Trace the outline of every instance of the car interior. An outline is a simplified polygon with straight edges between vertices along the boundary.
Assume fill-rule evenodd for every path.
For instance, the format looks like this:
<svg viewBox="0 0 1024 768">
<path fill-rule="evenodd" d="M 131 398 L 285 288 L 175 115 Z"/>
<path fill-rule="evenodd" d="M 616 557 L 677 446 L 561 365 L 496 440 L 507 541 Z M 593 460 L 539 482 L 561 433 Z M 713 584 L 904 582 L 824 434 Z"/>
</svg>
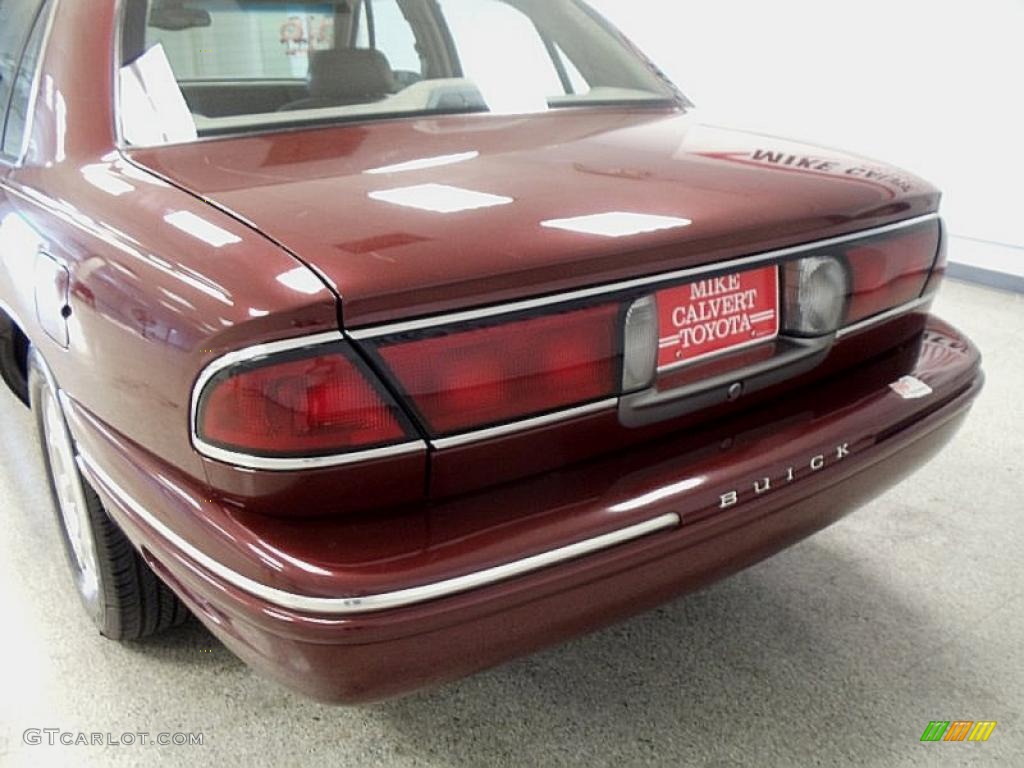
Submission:
<svg viewBox="0 0 1024 768">
<path fill-rule="evenodd" d="M 592 19 L 588 35 L 578 34 L 579 8 L 571 3 L 545 3 L 534 0 L 341 0 L 283 4 L 244 0 L 135 0 L 126 4 L 122 48 L 124 68 L 156 49 L 165 58 L 200 135 L 234 131 L 251 125 L 256 114 L 260 124 L 387 113 L 503 111 L 499 102 L 516 89 L 533 97 L 534 110 L 602 100 L 666 97 L 643 87 L 652 75 Z M 508 56 L 530 61 L 530 65 L 510 79 Z"/>
</svg>

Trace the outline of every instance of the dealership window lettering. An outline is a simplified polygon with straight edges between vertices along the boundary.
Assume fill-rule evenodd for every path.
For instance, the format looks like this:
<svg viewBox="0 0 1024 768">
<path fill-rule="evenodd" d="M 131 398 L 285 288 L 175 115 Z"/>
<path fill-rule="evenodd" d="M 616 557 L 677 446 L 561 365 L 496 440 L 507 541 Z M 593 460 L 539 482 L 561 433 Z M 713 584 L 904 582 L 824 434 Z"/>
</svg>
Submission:
<svg viewBox="0 0 1024 768">
<path fill-rule="evenodd" d="M 883 170 L 878 170 L 861 166 L 845 166 L 841 163 L 813 156 L 789 154 L 784 152 L 757 149 L 749 157 L 755 162 L 799 170 L 812 171 L 824 174 L 839 174 L 876 182 L 893 187 L 903 192 L 910 192 L 913 188 L 913 183 L 903 176 Z"/>
</svg>

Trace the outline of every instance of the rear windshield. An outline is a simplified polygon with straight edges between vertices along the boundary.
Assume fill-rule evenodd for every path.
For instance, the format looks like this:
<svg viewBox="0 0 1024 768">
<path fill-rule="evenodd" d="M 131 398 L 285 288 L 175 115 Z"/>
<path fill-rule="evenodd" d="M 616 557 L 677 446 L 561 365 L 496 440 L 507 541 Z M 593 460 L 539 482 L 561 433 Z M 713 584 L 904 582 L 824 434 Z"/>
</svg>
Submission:
<svg viewBox="0 0 1024 768">
<path fill-rule="evenodd" d="M 481 112 L 528 113 L 581 106 L 669 107 L 683 103 L 677 91 L 588 7 L 577 0 L 345 0 L 297 2 L 266 0 L 127 0 L 123 21 L 119 100 L 123 134 L 127 143 L 152 145 L 228 133 L 241 133 L 308 122 L 337 122 L 380 117 Z"/>
</svg>

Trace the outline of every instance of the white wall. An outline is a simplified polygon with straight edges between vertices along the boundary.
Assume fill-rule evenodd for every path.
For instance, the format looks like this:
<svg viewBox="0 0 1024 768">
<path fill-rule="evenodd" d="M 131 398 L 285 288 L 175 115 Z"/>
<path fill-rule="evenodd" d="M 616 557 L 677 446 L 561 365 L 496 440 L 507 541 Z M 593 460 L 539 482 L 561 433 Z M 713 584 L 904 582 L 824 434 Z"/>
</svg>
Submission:
<svg viewBox="0 0 1024 768">
<path fill-rule="evenodd" d="M 1018 191 L 1024 182 L 1024 0 L 860 0 L 840 3 L 828 0 L 590 0 L 648 53 L 700 108 L 702 119 L 841 147 L 897 164 L 937 184 L 945 192 L 943 211 L 956 239 L 951 254 L 955 260 L 1024 275 L 1024 196 Z"/>
</svg>

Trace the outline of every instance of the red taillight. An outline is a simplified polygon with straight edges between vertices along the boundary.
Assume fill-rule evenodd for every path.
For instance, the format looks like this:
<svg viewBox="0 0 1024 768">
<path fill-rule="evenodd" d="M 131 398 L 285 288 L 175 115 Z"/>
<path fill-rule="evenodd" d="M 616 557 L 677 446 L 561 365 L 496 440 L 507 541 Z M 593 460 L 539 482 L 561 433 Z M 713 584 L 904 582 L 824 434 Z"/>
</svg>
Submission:
<svg viewBox="0 0 1024 768">
<path fill-rule="evenodd" d="M 931 222 L 909 231 L 881 237 L 850 248 L 846 252 L 852 283 L 846 317 L 846 324 L 855 323 L 914 300 L 921 296 L 936 260 L 939 246 L 939 226 L 937 222 Z"/>
<path fill-rule="evenodd" d="M 433 436 L 444 435 L 534 416 L 618 394 L 621 365 L 621 306 L 615 303 L 464 330 L 456 328 L 441 334 L 413 340 L 402 339 L 380 344 L 376 350 L 398 387 L 407 395 Z"/>
<path fill-rule="evenodd" d="M 197 437 L 205 443 L 229 451 L 262 457 L 323 456 L 369 449 L 401 442 L 409 437 L 403 418 L 389 396 L 375 388 L 361 366 L 343 350 L 292 353 L 227 368 L 215 375 L 203 388 L 197 407 Z"/>
</svg>

